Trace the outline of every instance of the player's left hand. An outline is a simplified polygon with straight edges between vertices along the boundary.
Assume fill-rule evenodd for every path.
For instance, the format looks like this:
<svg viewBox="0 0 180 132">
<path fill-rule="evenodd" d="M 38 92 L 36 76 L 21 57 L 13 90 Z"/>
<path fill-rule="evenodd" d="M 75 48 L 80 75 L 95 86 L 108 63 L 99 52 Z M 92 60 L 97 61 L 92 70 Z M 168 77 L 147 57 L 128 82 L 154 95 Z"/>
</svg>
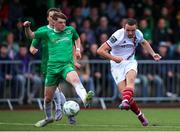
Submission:
<svg viewBox="0 0 180 132">
<path fill-rule="evenodd" d="M 80 51 L 76 51 L 76 57 L 77 59 L 81 59 L 81 52 Z"/>
<path fill-rule="evenodd" d="M 32 45 L 29 50 L 30 50 L 30 51 L 33 55 L 37 53 L 38 51 L 39 50 L 34 47 Z"/>
<path fill-rule="evenodd" d="M 158 61 L 162 58 L 159 54 L 155 53 L 153 56 L 154 60 L 157 61 Z"/>
</svg>

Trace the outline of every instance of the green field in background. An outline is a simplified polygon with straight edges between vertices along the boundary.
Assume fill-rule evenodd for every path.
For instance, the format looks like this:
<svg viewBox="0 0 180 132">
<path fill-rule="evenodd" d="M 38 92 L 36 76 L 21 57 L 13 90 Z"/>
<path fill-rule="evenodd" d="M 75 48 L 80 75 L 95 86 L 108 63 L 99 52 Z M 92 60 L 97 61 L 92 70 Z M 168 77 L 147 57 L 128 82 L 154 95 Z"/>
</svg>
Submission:
<svg viewBox="0 0 180 132">
<path fill-rule="evenodd" d="M 0 111 L 0 131 L 126 131 L 124 130 L 131 131 L 180 131 L 180 109 L 143 109 L 142 111 L 144 112 L 150 123 L 148 127 L 142 127 L 139 121 L 135 115 L 132 112 L 128 111 L 121 111 L 116 109 L 110 110 L 81 110 L 77 117 L 77 124 L 72 126 L 67 123 L 67 117 L 66 119 L 65 115 L 61 121 L 54 122 L 42 128 L 37 128 L 33 126 L 35 122 L 43 118 L 43 112 L 41 111 Z"/>
</svg>

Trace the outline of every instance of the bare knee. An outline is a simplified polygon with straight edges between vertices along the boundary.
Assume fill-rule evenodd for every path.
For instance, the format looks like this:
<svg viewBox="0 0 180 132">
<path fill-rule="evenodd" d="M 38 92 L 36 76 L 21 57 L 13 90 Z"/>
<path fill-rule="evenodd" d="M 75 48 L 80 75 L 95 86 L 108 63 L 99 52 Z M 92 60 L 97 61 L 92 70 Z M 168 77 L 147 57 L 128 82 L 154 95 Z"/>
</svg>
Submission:
<svg viewBox="0 0 180 132">
<path fill-rule="evenodd" d="M 66 79 L 69 83 L 74 84 L 76 84 L 80 82 L 80 80 L 78 75 L 75 71 L 71 71 L 73 72 L 68 73 Z"/>
<path fill-rule="evenodd" d="M 136 72 L 133 70 L 131 70 L 127 73 L 126 78 L 126 84 L 127 86 L 125 87 L 134 87 L 136 75 Z"/>
</svg>

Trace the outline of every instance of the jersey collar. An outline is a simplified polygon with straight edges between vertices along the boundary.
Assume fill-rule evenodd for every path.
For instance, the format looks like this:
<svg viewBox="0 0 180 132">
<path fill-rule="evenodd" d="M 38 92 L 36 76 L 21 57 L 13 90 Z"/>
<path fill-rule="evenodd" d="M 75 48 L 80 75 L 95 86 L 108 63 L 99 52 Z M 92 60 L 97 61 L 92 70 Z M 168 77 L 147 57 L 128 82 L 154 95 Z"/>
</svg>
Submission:
<svg viewBox="0 0 180 132">
<path fill-rule="evenodd" d="M 58 31 L 55 29 L 53 29 L 55 33 L 59 33 L 63 31 Z"/>
<path fill-rule="evenodd" d="M 54 30 L 53 28 L 54 32 L 59 33 L 65 31 L 66 27 L 66 25 L 63 31 L 57 31 L 54 27 Z"/>
<path fill-rule="evenodd" d="M 47 26 L 48 28 L 52 30 L 54 29 L 48 25 Z"/>
</svg>

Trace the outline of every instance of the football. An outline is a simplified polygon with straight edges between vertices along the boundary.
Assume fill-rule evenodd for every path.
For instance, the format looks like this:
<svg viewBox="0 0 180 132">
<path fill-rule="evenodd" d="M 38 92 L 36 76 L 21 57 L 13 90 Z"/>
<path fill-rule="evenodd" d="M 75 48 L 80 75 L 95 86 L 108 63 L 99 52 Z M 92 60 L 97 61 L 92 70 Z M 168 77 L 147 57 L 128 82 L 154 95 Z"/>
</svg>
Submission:
<svg viewBox="0 0 180 132">
<path fill-rule="evenodd" d="M 63 106 L 63 113 L 67 116 L 76 116 L 80 110 L 80 107 L 78 103 L 74 101 L 70 100 L 71 101 L 66 101 Z"/>
</svg>

